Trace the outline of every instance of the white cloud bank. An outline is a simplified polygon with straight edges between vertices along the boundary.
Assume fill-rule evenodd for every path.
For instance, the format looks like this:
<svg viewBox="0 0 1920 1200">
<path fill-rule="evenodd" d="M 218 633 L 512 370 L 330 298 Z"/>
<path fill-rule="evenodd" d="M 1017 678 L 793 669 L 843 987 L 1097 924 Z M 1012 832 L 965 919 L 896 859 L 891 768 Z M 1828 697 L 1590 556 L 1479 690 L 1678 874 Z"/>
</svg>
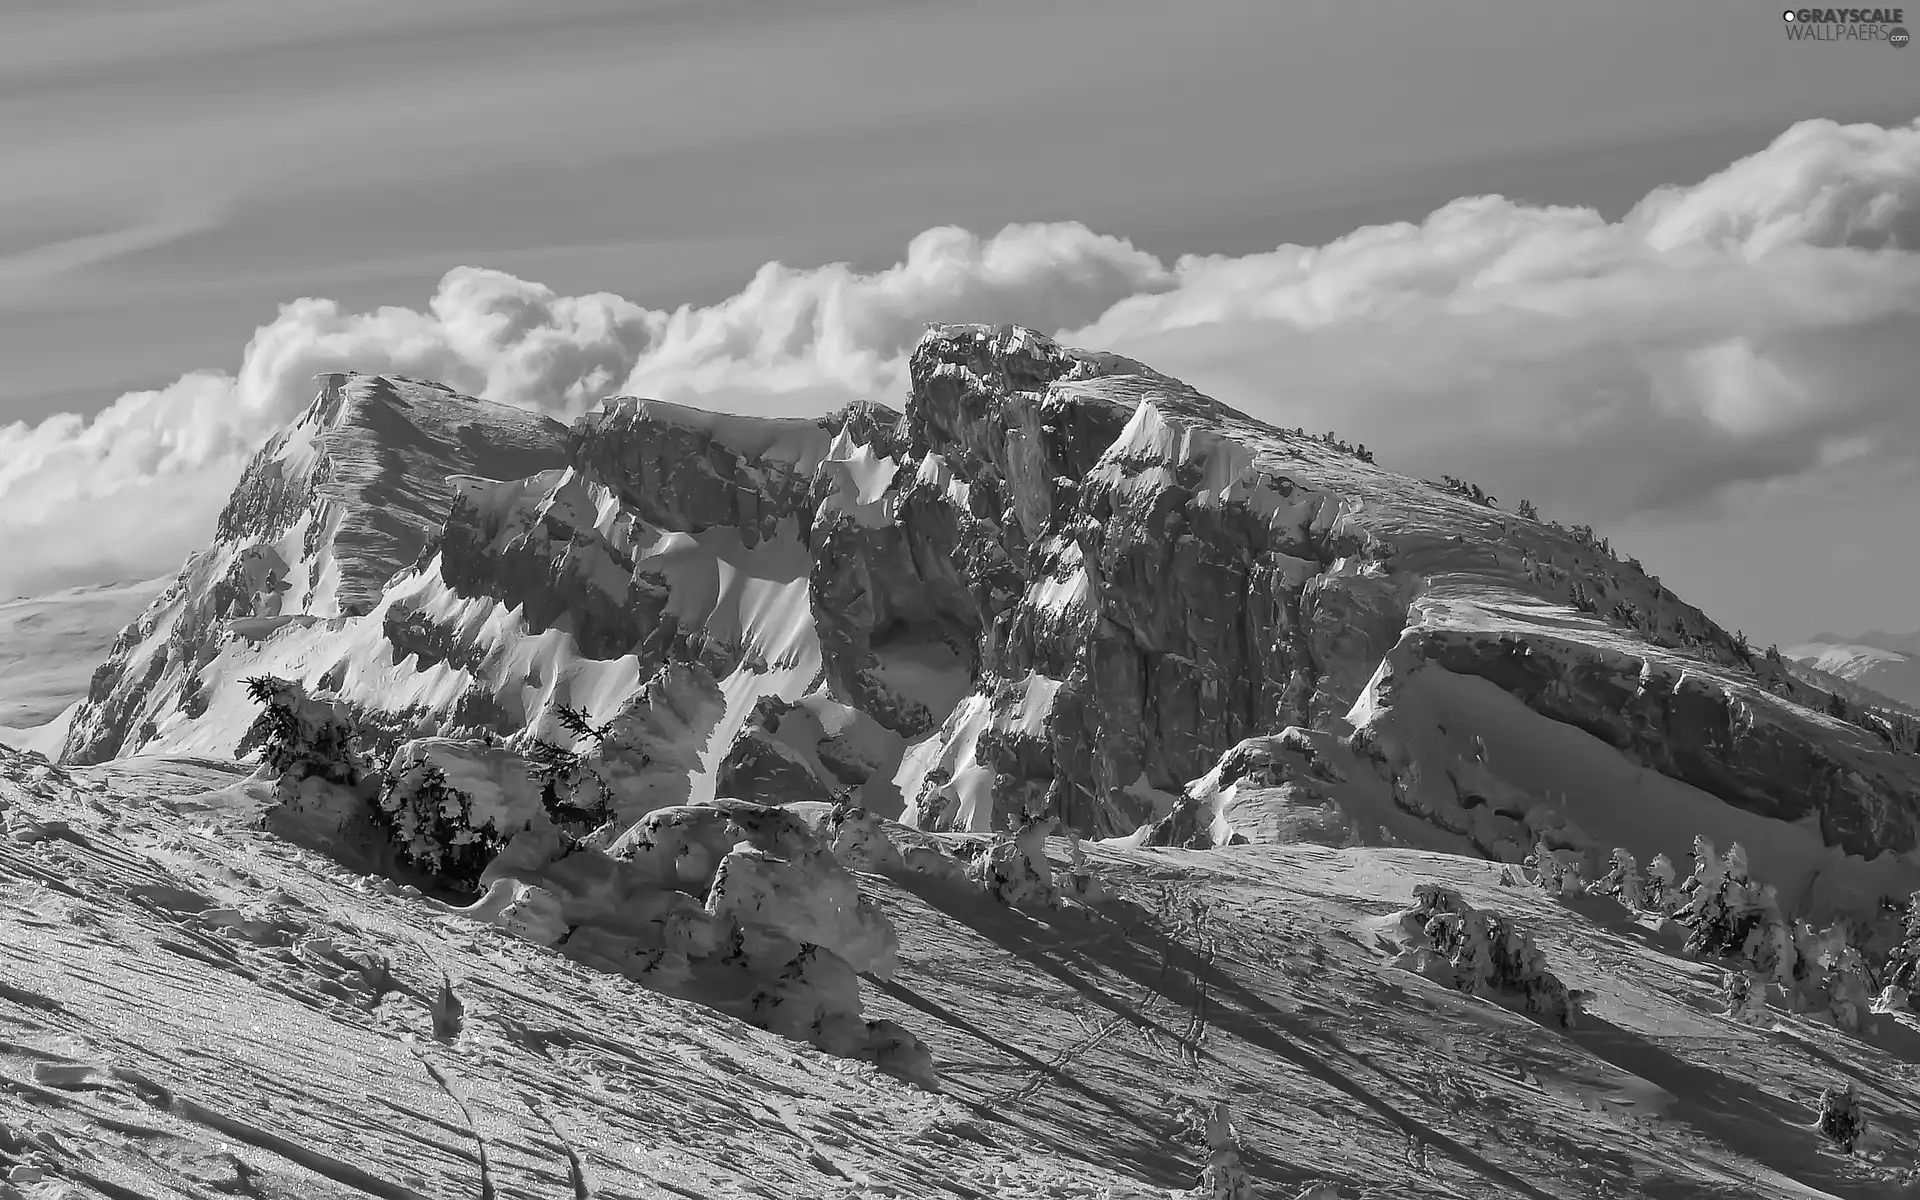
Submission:
<svg viewBox="0 0 1920 1200">
<path fill-rule="evenodd" d="M 1850 478 L 1911 475 L 1920 446 L 1920 123 L 1894 128 L 1809 121 L 1697 186 L 1657 189 L 1617 223 L 1587 209 L 1530 207 L 1494 196 L 1459 199 L 1417 224 L 1368 227 L 1322 247 L 1287 246 L 1242 258 L 1188 257 L 1171 264 L 1076 224 L 1011 226 L 989 239 L 946 227 L 915 237 L 902 263 L 875 273 L 766 265 L 740 293 L 709 308 L 650 311 L 611 294 L 568 297 L 500 272 L 461 267 L 447 274 L 426 308 L 347 313 L 328 300 L 296 300 L 248 343 L 239 374 L 196 372 L 159 391 L 127 394 L 91 420 L 72 415 L 0 428 L 0 595 L 117 574 L 159 572 L 201 543 L 248 453 L 311 398 L 313 373 L 337 368 L 420 375 L 493 399 L 570 416 L 619 391 L 664 396 L 747 412 L 822 410 L 857 396 L 901 399 L 905 353 L 930 320 L 1016 321 L 1141 358 L 1259 416 L 1370 442 L 1389 463 L 1423 473 L 1449 470 L 1574 518 L 1592 520 L 1709 505 L 1748 485 L 1832 487 Z"/>
</svg>

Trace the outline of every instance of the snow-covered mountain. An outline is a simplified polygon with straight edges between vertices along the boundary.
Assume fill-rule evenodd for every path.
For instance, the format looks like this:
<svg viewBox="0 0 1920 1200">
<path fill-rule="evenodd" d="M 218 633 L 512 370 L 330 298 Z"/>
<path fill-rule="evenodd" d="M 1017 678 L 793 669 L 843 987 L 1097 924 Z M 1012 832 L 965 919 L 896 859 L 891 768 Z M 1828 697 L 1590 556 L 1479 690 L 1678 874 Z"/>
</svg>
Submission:
<svg viewBox="0 0 1920 1200">
<path fill-rule="evenodd" d="M 235 698 L 241 660 L 273 632 L 307 630 L 306 644 L 328 644 L 378 603 L 388 579 L 414 560 L 445 520 L 455 476 L 473 472 L 510 479 L 563 462 L 566 428 L 547 418 L 458 396 L 436 385 L 376 377 L 328 375 L 311 407 L 255 455 L 219 518 L 214 538 L 116 639 L 71 727 L 65 753 L 76 761 L 99 761 L 148 746 L 232 744 L 239 730 L 217 731 L 237 713 L 213 703 Z"/>
<path fill-rule="evenodd" d="M 80 765 L 127 753 L 233 754 L 255 710 L 243 681 L 270 674 L 340 702 L 382 752 L 424 734 L 574 742 L 557 720 L 562 706 L 648 728 L 647 785 L 630 807 L 731 796 L 824 799 L 850 787 L 867 806 L 928 829 L 1008 829 L 1048 814 L 1083 834 L 1207 844 L 1316 835 L 1363 843 L 1420 837 L 1447 847 L 1515 859 L 1541 842 L 1677 854 L 1708 819 L 1763 822 L 1755 860 L 1915 850 L 1920 766 L 1904 716 L 1837 715 L 1829 696 L 1762 659 L 1745 662 L 1726 631 L 1587 532 L 1515 517 L 1451 487 L 1401 476 L 1330 440 L 1263 425 L 1131 360 L 1070 350 L 1022 328 L 935 328 L 912 355 L 912 395 L 904 415 L 867 404 L 818 420 L 725 417 L 654 401 L 617 399 L 571 428 L 412 381 L 330 375 L 311 409 L 257 456 L 221 519 L 217 538 L 121 637 L 74 723 L 65 759 Z M 1221 781 L 1252 759 L 1269 764 L 1277 791 Z"/>
<path fill-rule="evenodd" d="M 1784 656 L 1910 707 L 1920 707 L 1920 634 L 1901 636 L 1873 632 L 1850 640 L 1823 632 L 1812 641 L 1783 649 Z"/>
<path fill-rule="evenodd" d="M 0 999 L 32 1017 L 0 1049 L 0 1160 L 124 1196 L 134 1184 L 306 1196 L 313 1178 L 374 1195 L 746 1195 L 770 1180 L 790 1194 L 1145 1197 L 1206 1172 L 1202 1195 L 1246 1197 L 1254 1177 L 1318 1200 L 1451 1179 L 1446 1195 L 1906 1195 L 1886 1156 L 1920 1144 L 1911 1096 L 1886 1082 L 1919 1039 L 1920 949 L 1883 901 L 1920 889 L 1920 719 L 1847 680 L 1745 646 L 1588 531 L 1503 513 L 1468 484 L 1398 476 L 1357 446 L 1260 423 L 1136 362 L 1066 348 L 1020 327 L 942 326 L 918 344 L 904 413 L 865 403 L 822 418 L 751 419 L 622 397 L 568 427 L 412 380 L 340 374 L 248 467 L 211 542 L 115 641 L 55 763 L 0 748 L 0 981 Z M 1873 1084 L 1874 1140 L 1841 1121 L 1852 1094 L 1800 1095 L 1833 1073 Z M 185 1017 L 219 1002 L 269 1039 L 206 1032 Z M 155 1129 L 88 1158 L 69 1142 Z"/>
</svg>

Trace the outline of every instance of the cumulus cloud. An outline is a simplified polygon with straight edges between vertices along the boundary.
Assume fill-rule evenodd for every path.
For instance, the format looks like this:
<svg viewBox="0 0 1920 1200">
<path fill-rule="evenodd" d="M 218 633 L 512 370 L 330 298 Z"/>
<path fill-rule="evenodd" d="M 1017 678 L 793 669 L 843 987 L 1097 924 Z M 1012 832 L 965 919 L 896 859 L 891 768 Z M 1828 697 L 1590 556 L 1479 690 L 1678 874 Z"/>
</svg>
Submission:
<svg viewBox="0 0 1920 1200">
<path fill-rule="evenodd" d="M 454 269 L 424 308 L 351 313 L 324 299 L 296 300 L 249 342 L 238 374 L 194 373 L 159 391 L 129 394 L 90 420 L 70 415 L 0 429 L 0 593 L 136 562 L 156 570 L 203 541 L 221 497 L 251 450 L 311 398 L 313 373 L 340 368 L 428 376 L 475 395 L 570 416 L 617 392 L 664 396 L 745 412 L 821 410 L 855 397 L 902 398 L 905 354 L 928 321 L 1019 322 L 1143 359 L 1276 423 L 1337 430 L 1410 471 L 1460 473 L 1581 520 L 1702 507 L 1751 485 L 1827 487 L 1854 477 L 1901 475 L 1920 457 L 1920 415 L 1911 384 L 1920 365 L 1920 124 L 1893 128 L 1814 121 L 1794 126 L 1766 149 L 1697 184 L 1656 189 L 1617 222 L 1585 208 L 1527 206 L 1494 196 L 1460 198 L 1421 222 L 1364 228 L 1327 245 L 1167 262 L 1075 224 L 1014 225 L 987 239 L 950 227 L 919 234 L 896 265 L 876 272 L 768 264 L 737 294 L 713 306 L 653 312 L 611 294 L 571 297 L 497 271 Z M 171 526 L 156 532 L 142 523 L 163 497 Z"/>
<path fill-rule="evenodd" d="M 1920 361 L 1920 123 L 1890 129 L 1816 121 L 1796 125 L 1768 148 L 1691 187 L 1659 188 L 1615 223 L 1588 209 L 1527 207 L 1498 197 L 1461 198 L 1419 223 L 1366 228 L 1323 247 L 1288 246 L 1239 259 L 1193 257 L 1175 264 L 1176 287 L 1124 301 L 1070 338 L 1125 350 L 1261 416 L 1371 442 L 1400 465 L 1517 488 L 1579 520 L 1712 506 L 1748 486 L 1794 481 L 1815 489 L 1896 473 L 1920 456 L 1920 412 L 1912 387 Z"/>
<path fill-rule="evenodd" d="M 855 397 L 900 398 L 906 354 L 930 322 L 955 321 L 1011 322 L 1051 331 L 1087 323 L 1127 298 L 1173 287 L 1177 279 L 1160 261 L 1125 242 L 1070 224 L 1011 226 L 988 240 L 954 227 L 929 230 L 912 240 L 903 261 L 883 271 L 863 275 L 842 263 L 805 271 L 770 263 L 738 294 L 706 309 L 681 308 L 665 321 L 661 338 L 633 367 L 626 392 L 716 402 L 745 411 L 790 407 L 796 392 L 840 403 Z"/>
<path fill-rule="evenodd" d="M 505 402 L 566 412 L 581 409 L 612 391 L 658 330 L 663 318 L 613 295 L 566 297 L 499 272 L 460 268 L 447 274 L 425 312 L 393 307 L 353 314 L 324 299 L 291 302 L 247 344 L 238 374 L 192 372 L 163 389 L 126 394 L 91 419 L 62 413 L 31 427 L 21 422 L 0 428 L 0 595 L 78 582 L 102 573 L 157 572 L 204 543 L 225 493 L 254 449 L 312 399 L 314 373 L 345 369 L 418 375 Z"/>
</svg>

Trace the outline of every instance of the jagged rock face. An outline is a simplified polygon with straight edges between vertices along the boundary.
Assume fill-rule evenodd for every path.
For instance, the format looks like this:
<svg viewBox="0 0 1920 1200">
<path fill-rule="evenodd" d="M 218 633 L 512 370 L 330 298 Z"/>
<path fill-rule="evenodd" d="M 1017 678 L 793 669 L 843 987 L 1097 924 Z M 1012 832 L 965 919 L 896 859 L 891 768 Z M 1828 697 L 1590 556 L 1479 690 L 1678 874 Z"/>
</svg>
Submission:
<svg viewBox="0 0 1920 1200">
<path fill-rule="evenodd" d="M 774 697 L 763 697 L 743 728 L 739 731 L 718 769 L 715 788 L 718 795 L 765 804 L 832 801 L 833 797 L 825 782 L 799 751 L 779 739 L 783 714 L 795 707 Z"/>
<path fill-rule="evenodd" d="M 622 398 L 610 401 L 605 410 L 585 417 L 574 428 L 570 440 L 574 465 L 583 473 L 606 483 L 645 523 L 693 535 L 715 527 L 735 528 L 748 548 L 773 535 L 782 521 L 795 518 L 803 528 L 811 517 L 813 473 L 832 437 L 831 421 L 805 418 L 777 419 L 730 418 L 659 401 Z"/>
<path fill-rule="evenodd" d="M 569 468 L 499 486 L 476 482 L 457 492 L 439 544 L 441 578 L 461 596 L 490 598 L 521 606 L 528 631 L 537 634 L 564 623 L 585 656 L 610 660 L 638 651 L 644 670 L 663 661 L 663 645 L 642 646 L 646 638 L 660 630 L 668 590 L 636 575 L 632 516 L 606 490 Z M 436 650 L 428 643 L 433 627 L 408 610 L 390 610 L 389 638 L 401 650 L 417 650 L 427 662 Z M 422 626 L 423 636 L 409 636 L 408 622 Z"/>
<path fill-rule="evenodd" d="M 901 561 L 955 563 L 979 632 L 975 685 L 935 738 L 913 750 L 902 776 L 917 820 L 940 827 L 1008 827 L 1047 811 L 1090 833 L 1124 832 L 1171 811 L 1175 795 L 1239 741 L 1296 728 L 1393 741 L 1384 662 L 1419 660 L 1426 645 L 1450 647 L 1433 667 L 1491 680 L 1538 715 L 1588 732 L 1642 764 L 1739 808 L 1790 822 L 1817 811 L 1827 842 L 1857 853 L 1910 848 L 1920 773 L 1913 758 L 1809 710 L 1821 695 L 1776 696 L 1780 681 L 1743 669 L 1725 631 L 1587 536 L 1513 517 L 1440 488 L 1392 474 L 1320 440 L 1268 427 L 1127 360 L 1068 351 L 1018 330 L 936 329 L 916 350 L 895 530 L 860 529 L 867 578 L 910 579 Z M 1451 762 L 1388 755 L 1370 764 L 1386 779 L 1333 784 L 1297 764 L 1272 786 L 1297 793 L 1283 803 L 1371 804 L 1385 794 L 1429 814 L 1402 774 L 1424 764 L 1428 786 L 1461 774 Z M 1501 805 L 1457 830 L 1484 849 L 1531 844 L 1549 789 L 1515 787 L 1495 764 L 1476 764 Z M 932 457 L 966 487 L 944 486 L 948 517 L 908 515 L 941 473 L 925 466 Z M 1496 671 L 1501 637 L 1540 656 L 1530 672 Z M 1217 834 L 1193 811 L 1172 841 Z M 1682 662 L 1685 682 L 1664 690 L 1653 679 Z M 987 552 L 965 553 L 953 529 L 966 528 Z M 1501 620 L 1524 610 L 1524 629 Z"/>
<path fill-rule="evenodd" d="M 464 397 L 439 386 L 375 376 L 335 374 L 321 377 L 320 394 L 302 416 L 255 455 L 218 520 L 214 544 L 188 561 L 175 581 L 117 640 L 74 720 L 63 758 L 72 763 L 94 763 L 137 750 L 184 708 L 206 712 L 208 688 L 198 676 L 231 637 L 259 637 L 290 620 L 325 621 L 370 610 L 391 576 L 417 556 L 445 519 L 455 476 L 474 474 L 509 480 L 561 464 L 564 459 L 566 427 L 536 414 Z"/>
<path fill-rule="evenodd" d="M 1287 707 L 1303 714 L 1302 645 L 1293 637 L 1301 561 L 1317 499 L 1303 497 L 1275 527 L 1271 509 L 1226 508 L 1198 471 L 1172 472 L 1155 457 L 1168 433 L 1157 411 L 1138 406 L 1150 394 L 1171 410 L 1229 411 L 1127 360 L 1072 352 L 1023 331 L 962 328 L 931 333 L 914 353 L 905 460 L 893 467 L 887 522 L 824 508 L 816 523 L 816 583 L 828 676 L 904 734 L 922 733 L 929 707 L 887 685 L 889 650 L 922 662 L 942 646 L 979 686 L 949 721 L 944 748 L 920 776 L 919 817 L 932 824 L 973 828 L 1053 810 L 1089 832 L 1126 832 L 1154 811 L 1150 795 L 1204 772 L 1221 747 Z"/>
<path fill-rule="evenodd" d="M 955 562 L 973 599 L 981 686 L 948 724 L 949 747 L 921 778 L 920 818 L 936 825 L 989 828 L 999 813 L 1059 812 L 1077 829 L 1119 834 L 1164 813 L 1165 798 L 1208 769 L 1224 747 L 1252 735 L 1308 722 L 1348 705 L 1398 631 L 1400 604 L 1371 577 L 1331 580 L 1322 574 L 1346 547 L 1333 529 L 1343 497 L 1302 485 L 1290 472 L 1306 452 L 1286 437 L 1128 359 L 1068 351 L 1020 331 L 965 328 L 932 333 L 915 352 L 908 432 L 925 457 L 901 506 L 903 528 L 944 534 L 955 524 L 968 534 L 955 549 L 933 543 L 914 559 Z M 958 517 L 928 521 L 907 506 L 929 506 L 946 470 L 966 485 L 943 489 Z M 1348 666 L 1346 648 L 1374 651 L 1366 666 Z"/>
<path fill-rule="evenodd" d="M 929 455 L 911 483 L 893 494 L 891 518 L 879 523 L 825 504 L 815 522 L 810 585 L 825 669 L 838 694 L 907 738 L 933 730 L 976 672 L 983 612 L 990 609 L 995 565 L 988 556 L 1000 549 L 990 526 L 969 510 L 966 491 L 954 489 L 950 471 Z"/>
</svg>

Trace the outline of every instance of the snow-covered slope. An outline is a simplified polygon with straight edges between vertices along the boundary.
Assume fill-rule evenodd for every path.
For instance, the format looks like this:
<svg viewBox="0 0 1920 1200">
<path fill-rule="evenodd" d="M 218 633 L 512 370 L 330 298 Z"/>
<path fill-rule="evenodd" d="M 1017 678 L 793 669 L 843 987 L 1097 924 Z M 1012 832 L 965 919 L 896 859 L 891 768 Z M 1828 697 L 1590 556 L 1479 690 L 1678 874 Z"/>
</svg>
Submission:
<svg viewBox="0 0 1920 1200">
<path fill-rule="evenodd" d="M 1904 650 L 1897 647 L 1917 639 L 1897 639 L 1887 635 L 1879 635 L 1880 644 L 1831 640 L 1831 635 L 1822 635 L 1821 639 L 1783 649 L 1783 656 L 1909 706 L 1920 707 L 1920 645 Z"/>
<path fill-rule="evenodd" d="M 1417 845 L 1517 859 L 1543 841 L 1599 859 L 1613 847 L 1682 856 L 1693 833 L 1732 822 L 1777 876 L 1822 879 L 1820 894 L 1900 883 L 1920 834 L 1920 758 L 1911 714 L 1875 710 L 1758 656 L 1589 532 L 1516 517 L 1435 483 L 1405 478 L 1330 440 L 1264 425 L 1132 360 L 1068 349 L 1018 327 L 931 329 L 913 354 L 907 412 L 864 405 L 818 420 L 724 417 L 654 401 L 615 399 L 565 433 L 539 419 L 401 380 L 330 377 L 312 411 L 256 459 L 210 548 L 121 640 L 66 743 L 75 764 L 133 751 L 231 755 L 255 711 L 243 681 L 272 674 L 343 705 L 377 756 L 422 735 L 586 745 L 558 719 L 566 707 L 623 730 L 621 812 L 732 795 L 821 800 L 853 787 L 860 802 L 928 829 L 987 831 L 1054 817 L 1083 834 L 1205 845 L 1257 839 Z M 1260 788 L 1219 781 L 1236 746 L 1278 738 Z"/>
<path fill-rule="evenodd" d="M 74 715 L 78 712 L 81 702 L 76 700 L 52 719 L 39 725 L 22 728 L 0 727 L 0 744 L 16 750 L 38 753 L 51 759 L 58 758 L 65 743 Z"/>
<path fill-rule="evenodd" d="M 23 729 L 45 725 L 86 695 L 90 676 L 106 656 L 120 630 L 172 581 L 161 579 L 68 589 L 47 595 L 0 601 L 0 727 Z"/>
<path fill-rule="evenodd" d="M 968 1200 L 1163 1200 L 1194 1185 L 1211 1158 L 1199 1112 L 1228 1101 L 1236 1162 L 1264 1198 L 1473 1197 L 1488 1200 L 1725 1196 L 1770 1200 L 1907 1197 L 1920 1138 L 1920 1034 L 1907 1016 L 1875 1016 L 1858 1036 L 1785 1012 L 1756 1027 L 1722 1016 L 1719 968 L 1677 953 L 1677 939 L 1605 901 L 1559 902 L 1472 859 L 1401 850 L 1252 845 L 1205 851 L 1091 847 L 1085 864 L 1112 896 L 1094 906 L 1011 909 L 968 887 L 910 875 L 860 874 L 859 885 L 901 933 L 894 977 L 867 990 L 869 1011 L 910 1026 L 931 1047 L 940 1090 L 921 1089 L 590 966 L 565 953 L 288 844 L 217 805 L 238 774 L 209 760 L 133 758 L 67 772 L 0 750 L 0 1169 L 22 1197 L 503 1197 L 962 1197 Z M 1591 994 L 1572 1029 L 1533 1019 L 1393 966 L 1396 917 L 1423 884 L 1441 884 L 1520 923 L 1564 982 Z M 1822 1088 L 1854 1085 L 1869 1126 L 1855 1154 L 1839 1154 L 1813 1127 Z"/>
</svg>

